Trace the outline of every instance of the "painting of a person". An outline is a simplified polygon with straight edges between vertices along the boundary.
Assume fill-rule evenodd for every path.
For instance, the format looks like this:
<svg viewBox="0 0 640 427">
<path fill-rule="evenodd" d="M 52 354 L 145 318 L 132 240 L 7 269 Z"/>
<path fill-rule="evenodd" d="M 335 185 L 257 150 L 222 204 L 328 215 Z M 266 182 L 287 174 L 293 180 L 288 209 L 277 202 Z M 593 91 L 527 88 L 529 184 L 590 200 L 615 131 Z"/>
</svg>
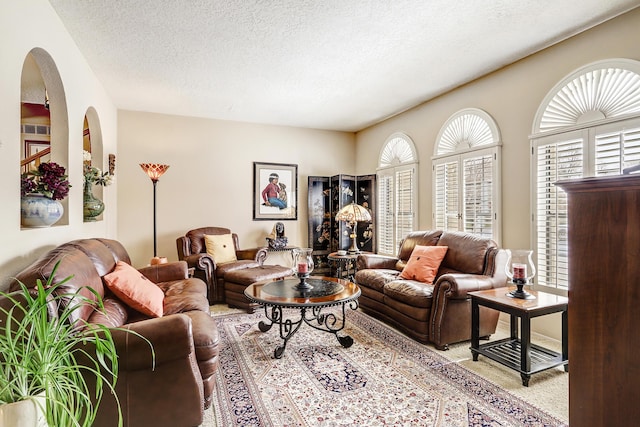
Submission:
<svg viewBox="0 0 640 427">
<path fill-rule="evenodd" d="M 287 207 L 286 198 L 283 201 L 280 195 L 283 190 L 278 182 L 280 176 L 276 173 L 271 173 L 269 176 L 269 182 L 263 190 L 261 194 L 263 199 L 264 205 L 277 207 L 280 209 L 284 209 Z"/>
</svg>

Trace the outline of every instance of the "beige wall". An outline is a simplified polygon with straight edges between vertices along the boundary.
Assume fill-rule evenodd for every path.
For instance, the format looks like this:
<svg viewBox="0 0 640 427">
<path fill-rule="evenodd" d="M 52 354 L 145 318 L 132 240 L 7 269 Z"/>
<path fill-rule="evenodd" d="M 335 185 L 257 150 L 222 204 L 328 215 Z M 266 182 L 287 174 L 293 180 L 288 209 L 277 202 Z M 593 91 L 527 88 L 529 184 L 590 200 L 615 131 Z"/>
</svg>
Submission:
<svg viewBox="0 0 640 427">
<path fill-rule="evenodd" d="M 341 133 L 160 115 L 127 111 L 117 111 L 46 0 L 3 1 L 0 10 L 0 162 L 0 253 L 0 285 L 37 256 L 56 245 L 75 238 L 97 236 L 119 238 L 130 252 L 135 265 L 145 265 L 152 254 L 152 184 L 137 165 L 142 162 L 166 162 L 172 166 L 158 184 L 158 253 L 176 259 L 175 238 L 190 228 L 206 225 L 226 226 L 238 232 L 243 246 L 262 245 L 274 222 L 252 220 L 252 161 L 294 163 L 299 165 L 298 221 L 285 221 L 288 236 L 293 245 L 306 245 L 306 180 L 309 175 L 330 175 L 338 173 L 368 174 L 375 171 L 380 150 L 386 138 L 394 132 L 406 132 L 416 142 L 420 163 L 419 227 L 431 228 L 431 158 L 435 139 L 443 123 L 458 110 L 470 107 L 480 108 L 492 115 L 500 127 L 503 143 L 503 247 L 532 247 L 530 235 L 529 152 L 528 138 L 536 110 L 546 94 L 557 82 L 577 68 L 596 60 L 619 57 L 640 60 L 640 10 L 636 10 L 354 135 Z M 68 168 L 73 187 L 68 200 L 68 225 L 46 229 L 21 230 L 19 217 L 20 99 L 20 75 L 25 56 L 35 46 L 44 49 L 54 59 L 64 85 L 69 131 L 68 151 L 60 157 Z M 82 222 L 82 123 L 88 107 L 94 107 L 98 115 L 104 146 L 102 155 L 117 154 L 115 185 L 105 188 L 103 196 L 107 206 L 103 221 L 92 224 Z M 559 321 L 554 318 L 537 329 L 556 337 Z"/>
<path fill-rule="evenodd" d="M 0 6 L 0 96 L 0 288 L 4 287 L 9 277 L 19 271 L 37 256 L 59 244 L 75 238 L 94 236 L 116 237 L 117 186 L 108 187 L 102 195 L 108 207 L 104 220 L 93 224 L 84 223 L 82 216 L 83 183 L 82 172 L 82 132 L 84 116 L 89 107 L 93 107 L 98 114 L 104 147 L 105 165 L 107 153 L 116 153 L 117 121 L 116 109 L 100 83 L 93 74 L 47 0 L 22 0 L 18 1 L 3 1 Z M 57 150 L 54 145 L 53 160 L 66 167 L 72 186 L 69 197 L 65 199 L 66 212 L 62 222 L 69 224 L 45 229 L 20 229 L 20 198 L 19 183 L 21 74 L 26 55 L 34 48 L 42 48 L 52 58 L 62 81 L 63 88 L 53 89 L 53 93 L 62 96 L 62 107 L 52 98 L 52 116 L 60 115 L 65 105 L 67 111 L 59 121 L 52 123 L 52 144 L 60 142 Z"/>
<path fill-rule="evenodd" d="M 253 124 L 125 111 L 119 111 L 117 175 L 119 186 L 118 236 L 129 252 L 135 265 L 145 265 L 153 255 L 153 188 L 150 180 L 139 167 L 139 162 L 168 163 L 170 167 L 157 183 L 157 220 L 158 256 L 166 256 L 171 260 L 177 259 L 175 239 L 190 229 L 205 226 L 219 226 L 228 228 L 237 233 L 243 248 L 263 246 L 276 221 L 253 221 L 253 162 L 298 164 L 298 221 L 283 220 L 290 245 L 307 246 L 307 177 L 315 175 L 353 174 L 355 162 L 354 134 Z"/>
<path fill-rule="evenodd" d="M 533 248 L 534 243 L 531 238 L 530 175 L 530 151 L 529 138 L 537 109 L 549 91 L 565 77 L 584 65 L 600 60 L 611 58 L 626 58 L 640 60 L 640 8 L 624 15 L 473 82 L 372 127 L 357 133 L 356 174 L 369 172 L 377 162 L 380 150 L 388 136 L 395 132 L 404 132 L 412 138 L 417 147 L 420 165 L 419 170 L 419 228 L 428 230 L 432 225 L 431 215 L 432 193 L 431 159 L 437 134 L 448 118 L 459 110 L 472 107 L 484 110 L 494 118 L 500 129 L 503 143 L 502 154 L 502 209 L 503 215 L 502 246 L 506 248 Z M 559 316 L 546 323 L 541 319 L 535 320 L 539 330 L 551 336 L 559 337 Z"/>
<path fill-rule="evenodd" d="M 388 136 L 395 132 L 404 132 L 412 138 L 417 147 L 420 165 L 419 223 L 421 228 L 431 228 L 431 161 L 438 132 L 449 117 L 461 109 L 474 107 L 484 110 L 494 118 L 501 131 L 503 146 L 502 150 L 503 162 L 502 175 L 503 247 L 532 247 L 530 236 L 530 195 L 528 191 L 530 184 L 530 152 L 529 139 L 535 114 L 543 99 L 555 84 L 578 68 L 592 62 L 609 58 L 628 58 L 640 61 L 640 8 L 620 17 L 448 93 L 408 111 L 357 133 L 356 173 L 368 172 L 377 162 L 380 150 Z"/>
</svg>

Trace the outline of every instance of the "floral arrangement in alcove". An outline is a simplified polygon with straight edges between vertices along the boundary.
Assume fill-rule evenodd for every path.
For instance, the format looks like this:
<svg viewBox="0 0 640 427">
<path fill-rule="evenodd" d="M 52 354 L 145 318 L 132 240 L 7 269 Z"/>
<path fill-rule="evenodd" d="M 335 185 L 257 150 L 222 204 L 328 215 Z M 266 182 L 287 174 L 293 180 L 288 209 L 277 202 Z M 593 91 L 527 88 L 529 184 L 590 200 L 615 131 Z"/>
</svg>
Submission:
<svg viewBox="0 0 640 427">
<path fill-rule="evenodd" d="M 65 168 L 53 162 L 44 162 L 39 165 L 37 169 L 26 172 L 21 175 L 21 196 L 24 197 L 30 194 L 39 194 L 53 200 L 61 200 L 68 196 L 70 185 Z"/>
<path fill-rule="evenodd" d="M 56 223 L 63 216 L 64 208 L 59 201 L 67 197 L 71 186 L 65 168 L 54 162 L 43 162 L 35 169 L 21 174 L 21 226 L 26 227 L 48 227 Z"/>
<path fill-rule="evenodd" d="M 113 180 L 113 176 L 108 171 L 102 172 L 102 170 L 96 167 L 92 166 L 92 154 L 84 149 L 83 152 L 83 161 L 84 177 L 85 187 L 88 183 L 90 186 L 94 184 L 103 186 L 107 186 L 112 184 Z"/>
<path fill-rule="evenodd" d="M 103 213 L 105 207 L 103 201 L 95 197 L 92 191 L 93 185 L 107 186 L 112 184 L 113 180 L 113 176 L 108 171 L 102 172 L 102 170 L 92 165 L 92 155 L 88 150 L 83 150 L 84 191 L 83 200 L 83 217 L 85 222 L 95 221 L 97 216 Z"/>
</svg>

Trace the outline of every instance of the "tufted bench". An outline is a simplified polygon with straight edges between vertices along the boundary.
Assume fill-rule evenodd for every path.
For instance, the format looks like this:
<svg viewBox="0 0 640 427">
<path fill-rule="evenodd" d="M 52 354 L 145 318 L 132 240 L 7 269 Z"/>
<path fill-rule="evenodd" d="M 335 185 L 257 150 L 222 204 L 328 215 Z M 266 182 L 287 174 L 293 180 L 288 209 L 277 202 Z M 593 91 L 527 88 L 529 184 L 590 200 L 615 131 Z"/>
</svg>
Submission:
<svg viewBox="0 0 640 427">
<path fill-rule="evenodd" d="M 254 312 L 258 304 L 252 303 L 245 297 L 244 290 L 250 285 L 256 282 L 268 280 L 279 280 L 289 276 L 293 273 L 291 268 L 278 265 L 264 265 L 260 266 L 231 271 L 225 274 L 225 297 L 227 304 L 231 307 L 235 307 L 244 309 L 249 313 Z"/>
</svg>

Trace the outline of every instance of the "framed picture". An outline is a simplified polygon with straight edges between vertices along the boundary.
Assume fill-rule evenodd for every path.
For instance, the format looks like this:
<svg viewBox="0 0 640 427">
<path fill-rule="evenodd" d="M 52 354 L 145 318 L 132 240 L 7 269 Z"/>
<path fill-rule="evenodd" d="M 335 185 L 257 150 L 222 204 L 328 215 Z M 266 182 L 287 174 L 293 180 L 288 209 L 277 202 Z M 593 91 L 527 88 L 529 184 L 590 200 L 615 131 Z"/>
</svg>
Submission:
<svg viewBox="0 0 640 427">
<path fill-rule="evenodd" d="M 297 165 L 291 164 L 268 163 L 254 162 L 253 165 L 254 169 L 253 173 L 254 179 L 253 194 L 253 220 L 297 220 L 297 188 L 298 184 L 297 169 Z"/>
<path fill-rule="evenodd" d="M 30 157 L 46 149 L 50 148 L 50 141 L 43 141 L 25 140 L 24 142 L 25 146 L 24 151 L 26 158 Z"/>
</svg>

